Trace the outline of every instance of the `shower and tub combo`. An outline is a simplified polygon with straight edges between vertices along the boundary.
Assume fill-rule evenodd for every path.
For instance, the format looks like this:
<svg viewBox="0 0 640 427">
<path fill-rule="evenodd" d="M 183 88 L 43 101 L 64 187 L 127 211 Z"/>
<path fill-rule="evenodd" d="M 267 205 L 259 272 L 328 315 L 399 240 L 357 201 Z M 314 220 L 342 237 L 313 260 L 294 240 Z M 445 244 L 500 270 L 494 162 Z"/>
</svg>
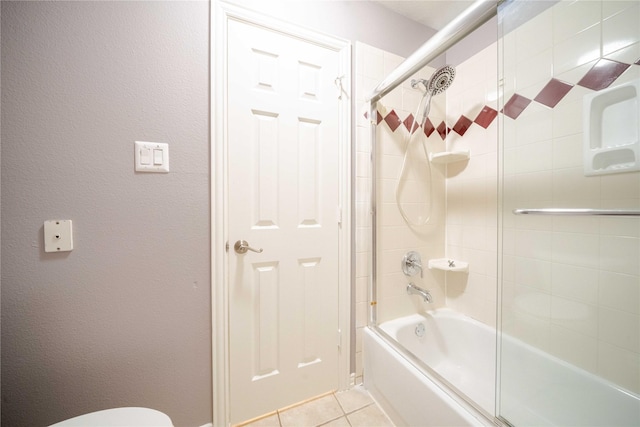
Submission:
<svg viewBox="0 0 640 427">
<path fill-rule="evenodd" d="M 495 405 L 495 331 L 483 324 L 449 309 L 443 308 L 407 316 L 381 323 L 378 330 L 369 329 L 365 331 L 365 378 L 368 389 L 397 425 L 416 426 L 438 426 L 491 425 L 488 421 Z M 448 392 L 447 386 L 462 391 L 478 408 L 474 407 L 456 394 Z M 425 375 L 424 370 L 429 368 L 429 373 Z"/>
<path fill-rule="evenodd" d="M 429 425 L 438 426 L 491 425 L 496 403 L 496 331 L 480 322 L 449 309 L 443 308 L 380 323 L 378 331 L 366 330 L 365 345 L 366 358 L 365 371 L 374 373 L 368 388 L 398 425 L 418 426 Z M 638 423 L 639 397 L 614 384 L 514 338 L 503 337 L 501 345 L 505 363 L 504 371 L 511 373 L 500 382 L 510 423 L 515 426 L 570 425 L 593 426 L 634 426 Z M 402 353 L 390 346 L 388 342 L 399 343 Z M 557 385 L 560 380 L 564 387 L 558 394 Z M 456 394 L 447 394 L 447 389 L 456 390 Z"/>
<path fill-rule="evenodd" d="M 640 5 L 635 2 L 578 1 L 538 2 L 505 1 L 500 4 L 478 0 L 390 73 L 368 97 L 371 126 L 371 185 L 372 239 L 368 326 L 363 331 L 364 384 L 397 425 L 420 426 L 504 425 L 513 426 L 640 426 L 640 173 L 626 164 L 637 161 L 633 156 L 619 160 L 614 153 L 640 143 L 640 96 L 627 88 L 640 87 L 640 61 L 636 50 L 640 34 Z M 464 63 L 431 68 L 429 64 L 447 52 L 497 15 L 498 40 Z M 423 178 L 419 203 L 408 199 L 402 190 L 410 176 Z M 387 97 L 398 89 L 419 104 L 415 107 L 388 105 L 401 97 Z M 593 173 L 594 161 L 583 167 L 583 160 L 605 151 L 607 164 Z M 491 85 L 475 75 L 481 67 L 493 67 Z M 580 24 L 562 27 L 562 21 L 580 15 Z M 406 127 L 386 125 L 384 118 L 391 117 Z M 437 111 L 430 116 L 431 103 L 439 93 Z M 393 163 L 399 165 L 395 180 L 388 171 Z M 388 156 L 390 142 L 403 150 Z M 473 98 L 484 84 L 487 88 L 479 100 Z"/>
</svg>

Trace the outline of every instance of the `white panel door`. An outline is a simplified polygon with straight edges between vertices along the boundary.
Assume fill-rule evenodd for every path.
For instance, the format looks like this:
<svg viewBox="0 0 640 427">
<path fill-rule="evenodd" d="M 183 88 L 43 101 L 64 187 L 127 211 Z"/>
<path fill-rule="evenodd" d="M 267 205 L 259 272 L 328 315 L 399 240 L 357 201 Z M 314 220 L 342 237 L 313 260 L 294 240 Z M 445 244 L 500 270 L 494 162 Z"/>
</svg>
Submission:
<svg viewBox="0 0 640 427">
<path fill-rule="evenodd" d="M 339 71 L 339 53 L 294 37 L 231 19 L 228 25 L 228 177 L 229 295 L 230 419 L 234 424 L 337 388 L 339 383 L 338 362 L 338 275 L 339 133 L 338 93 L 334 83 Z M 251 247 L 264 251 L 239 254 L 234 251 L 234 242 L 245 239 Z"/>
</svg>

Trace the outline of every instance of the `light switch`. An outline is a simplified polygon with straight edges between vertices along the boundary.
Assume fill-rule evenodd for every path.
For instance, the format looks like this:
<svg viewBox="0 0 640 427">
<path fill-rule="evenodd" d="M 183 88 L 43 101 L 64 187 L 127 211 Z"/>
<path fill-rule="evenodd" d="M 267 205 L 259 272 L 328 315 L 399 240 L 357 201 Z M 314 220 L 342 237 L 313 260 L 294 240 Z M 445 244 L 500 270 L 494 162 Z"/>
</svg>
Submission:
<svg viewBox="0 0 640 427">
<path fill-rule="evenodd" d="M 167 143 L 135 141 L 135 171 L 140 172 L 150 172 L 165 173 L 169 172 L 169 149 Z"/>
<path fill-rule="evenodd" d="M 155 149 L 153 150 L 154 156 L 154 164 L 157 165 L 162 165 L 163 163 L 163 151 L 160 149 Z"/>
<path fill-rule="evenodd" d="M 151 151 L 150 149 L 145 147 L 140 149 L 140 161 L 141 165 L 150 165 L 151 163 Z"/>
<path fill-rule="evenodd" d="M 72 220 L 49 220 L 44 222 L 44 248 L 45 252 L 64 252 L 73 250 L 73 245 Z"/>
</svg>

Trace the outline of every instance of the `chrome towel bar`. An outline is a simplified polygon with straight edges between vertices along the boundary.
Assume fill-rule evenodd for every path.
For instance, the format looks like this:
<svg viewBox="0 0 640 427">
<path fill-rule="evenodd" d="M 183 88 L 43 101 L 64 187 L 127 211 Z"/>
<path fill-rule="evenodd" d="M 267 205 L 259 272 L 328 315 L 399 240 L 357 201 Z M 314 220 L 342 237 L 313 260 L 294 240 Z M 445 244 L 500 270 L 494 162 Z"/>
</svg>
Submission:
<svg viewBox="0 0 640 427">
<path fill-rule="evenodd" d="M 640 216 L 640 210 L 635 209 L 573 209 L 569 208 L 565 209 L 557 208 L 545 208 L 543 209 L 514 209 L 513 213 L 517 215 L 568 215 L 591 216 Z"/>
</svg>

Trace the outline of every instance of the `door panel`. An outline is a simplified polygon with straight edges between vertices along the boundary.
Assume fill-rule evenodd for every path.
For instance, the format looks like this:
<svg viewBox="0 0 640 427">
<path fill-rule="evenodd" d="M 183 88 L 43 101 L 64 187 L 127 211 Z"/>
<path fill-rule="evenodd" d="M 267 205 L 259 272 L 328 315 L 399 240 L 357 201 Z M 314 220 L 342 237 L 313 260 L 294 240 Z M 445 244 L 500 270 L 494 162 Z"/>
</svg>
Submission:
<svg viewBox="0 0 640 427">
<path fill-rule="evenodd" d="M 337 388 L 338 384 L 338 226 L 336 215 L 339 202 L 338 94 L 333 82 L 338 75 L 339 53 L 299 39 L 241 22 L 230 21 L 228 28 L 228 85 L 229 197 L 229 244 L 230 404 L 232 424 L 243 421 Z M 233 244 L 241 238 L 262 252 L 234 253 Z"/>
</svg>

